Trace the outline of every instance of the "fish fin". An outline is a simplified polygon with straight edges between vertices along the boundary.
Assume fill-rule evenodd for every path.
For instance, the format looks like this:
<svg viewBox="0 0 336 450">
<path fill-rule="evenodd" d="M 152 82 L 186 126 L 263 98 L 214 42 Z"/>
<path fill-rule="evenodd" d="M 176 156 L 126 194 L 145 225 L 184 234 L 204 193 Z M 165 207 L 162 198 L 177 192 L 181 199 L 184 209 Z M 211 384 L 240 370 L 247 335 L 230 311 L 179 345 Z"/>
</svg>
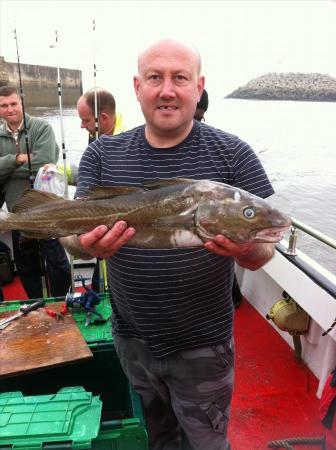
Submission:
<svg viewBox="0 0 336 450">
<path fill-rule="evenodd" d="M 184 178 L 172 178 L 170 179 L 163 179 L 147 183 L 144 184 L 144 189 L 148 190 L 152 190 L 179 184 L 192 184 L 199 181 L 199 180 L 188 179 Z"/>
<path fill-rule="evenodd" d="M 25 212 L 33 207 L 40 206 L 44 204 L 49 204 L 53 201 L 66 201 L 66 199 L 55 194 L 43 191 L 32 189 L 26 189 L 23 193 L 20 199 L 16 203 L 13 208 L 13 212 L 18 213 Z"/>
<path fill-rule="evenodd" d="M 141 188 L 126 186 L 113 186 L 111 187 L 93 187 L 88 190 L 87 194 L 82 197 L 79 197 L 80 200 L 91 200 L 106 199 L 138 192 L 144 190 Z"/>
<path fill-rule="evenodd" d="M 163 230 L 165 229 L 170 230 L 173 228 L 182 228 L 191 230 L 191 229 L 195 228 L 194 215 L 192 214 L 187 214 L 189 215 L 185 215 L 167 216 L 158 218 L 153 221 L 153 227 L 162 229 Z"/>
</svg>

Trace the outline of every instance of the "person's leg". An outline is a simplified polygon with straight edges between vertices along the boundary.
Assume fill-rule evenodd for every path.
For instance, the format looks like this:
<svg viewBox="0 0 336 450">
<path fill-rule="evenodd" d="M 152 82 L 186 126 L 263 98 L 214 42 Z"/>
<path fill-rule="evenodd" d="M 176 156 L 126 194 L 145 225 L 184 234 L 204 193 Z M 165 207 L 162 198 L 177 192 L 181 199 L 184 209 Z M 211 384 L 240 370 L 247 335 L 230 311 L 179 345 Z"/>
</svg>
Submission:
<svg viewBox="0 0 336 450">
<path fill-rule="evenodd" d="M 234 362 L 233 341 L 227 344 L 179 352 L 168 358 L 168 372 L 165 381 L 169 388 L 172 406 L 176 416 L 184 431 L 186 438 L 184 449 L 197 450 L 226 450 L 230 448 L 227 438 L 227 431 L 233 386 L 233 367 Z"/>
<path fill-rule="evenodd" d="M 125 373 L 130 383 L 134 389 L 141 397 L 144 409 L 151 450 L 182 450 L 181 443 L 181 430 L 171 406 L 170 399 L 170 395 L 167 387 L 160 377 L 160 373 L 164 367 L 161 362 L 153 359 L 150 354 L 144 342 L 137 339 L 115 336 L 114 341 L 115 347 Z"/>
<path fill-rule="evenodd" d="M 71 274 L 70 265 L 65 251 L 63 247 L 57 239 L 49 239 L 45 240 L 40 240 L 41 244 L 42 252 L 46 262 L 51 297 L 61 297 L 66 295 L 71 284 Z"/>
<path fill-rule="evenodd" d="M 100 259 L 97 259 L 95 265 L 94 271 L 93 272 L 91 286 L 92 290 L 99 294 L 100 290 L 100 282 L 99 263 Z"/>
<path fill-rule="evenodd" d="M 237 308 L 240 306 L 242 299 L 242 294 L 235 274 L 234 273 L 234 277 L 232 289 L 232 296 L 234 307 Z"/>
<path fill-rule="evenodd" d="M 12 231 L 13 251 L 13 255 L 18 274 L 19 277 L 29 299 L 41 298 L 43 294 L 42 293 L 41 270 L 39 256 L 38 244 L 37 240 L 31 239 L 21 239 L 20 233 L 16 231 Z"/>
</svg>

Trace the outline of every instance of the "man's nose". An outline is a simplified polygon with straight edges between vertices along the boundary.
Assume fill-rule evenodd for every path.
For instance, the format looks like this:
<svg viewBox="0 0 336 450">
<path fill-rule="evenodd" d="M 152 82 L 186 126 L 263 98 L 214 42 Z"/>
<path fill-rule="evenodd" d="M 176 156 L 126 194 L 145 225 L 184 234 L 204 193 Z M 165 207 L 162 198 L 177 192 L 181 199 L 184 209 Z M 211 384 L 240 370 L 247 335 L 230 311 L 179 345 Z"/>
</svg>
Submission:
<svg viewBox="0 0 336 450">
<path fill-rule="evenodd" d="M 164 78 L 162 83 L 161 88 L 160 96 L 163 98 L 170 98 L 175 96 L 175 87 L 173 82 L 174 81 L 169 78 Z"/>
<path fill-rule="evenodd" d="M 82 129 L 87 127 L 86 126 L 81 120 L 81 125 L 80 126 Z"/>
</svg>

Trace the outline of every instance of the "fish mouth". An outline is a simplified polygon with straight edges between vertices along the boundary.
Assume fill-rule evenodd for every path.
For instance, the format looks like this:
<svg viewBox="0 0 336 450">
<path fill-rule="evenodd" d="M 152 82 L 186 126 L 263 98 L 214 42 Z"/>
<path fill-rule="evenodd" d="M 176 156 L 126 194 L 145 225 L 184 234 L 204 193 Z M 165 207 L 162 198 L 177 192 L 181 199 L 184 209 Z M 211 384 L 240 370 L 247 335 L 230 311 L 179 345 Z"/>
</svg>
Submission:
<svg viewBox="0 0 336 450">
<path fill-rule="evenodd" d="M 255 238 L 256 241 L 273 243 L 281 241 L 283 238 L 284 233 L 289 230 L 290 226 L 283 226 L 285 227 L 274 228 L 264 229 L 256 233 Z"/>
</svg>

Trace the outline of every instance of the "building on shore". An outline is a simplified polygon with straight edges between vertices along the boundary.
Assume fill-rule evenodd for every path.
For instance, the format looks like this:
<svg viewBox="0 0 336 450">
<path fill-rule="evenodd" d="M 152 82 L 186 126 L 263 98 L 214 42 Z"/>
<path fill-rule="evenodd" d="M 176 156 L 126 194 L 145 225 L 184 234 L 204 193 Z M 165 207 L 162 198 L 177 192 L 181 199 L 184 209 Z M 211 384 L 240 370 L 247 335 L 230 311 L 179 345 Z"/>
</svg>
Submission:
<svg viewBox="0 0 336 450">
<path fill-rule="evenodd" d="M 39 65 L 23 64 L 20 63 L 20 67 L 25 103 L 27 107 L 35 106 L 45 107 L 58 106 L 59 100 L 57 77 L 57 67 L 52 67 Z M 60 68 L 60 75 L 62 87 L 62 104 L 65 106 L 74 106 L 82 93 L 82 73 L 80 70 Z M 6 62 L 4 57 L 0 56 L 0 87 L 8 84 L 17 86 L 19 89 L 19 72 L 17 63 L 10 62 Z"/>
</svg>

